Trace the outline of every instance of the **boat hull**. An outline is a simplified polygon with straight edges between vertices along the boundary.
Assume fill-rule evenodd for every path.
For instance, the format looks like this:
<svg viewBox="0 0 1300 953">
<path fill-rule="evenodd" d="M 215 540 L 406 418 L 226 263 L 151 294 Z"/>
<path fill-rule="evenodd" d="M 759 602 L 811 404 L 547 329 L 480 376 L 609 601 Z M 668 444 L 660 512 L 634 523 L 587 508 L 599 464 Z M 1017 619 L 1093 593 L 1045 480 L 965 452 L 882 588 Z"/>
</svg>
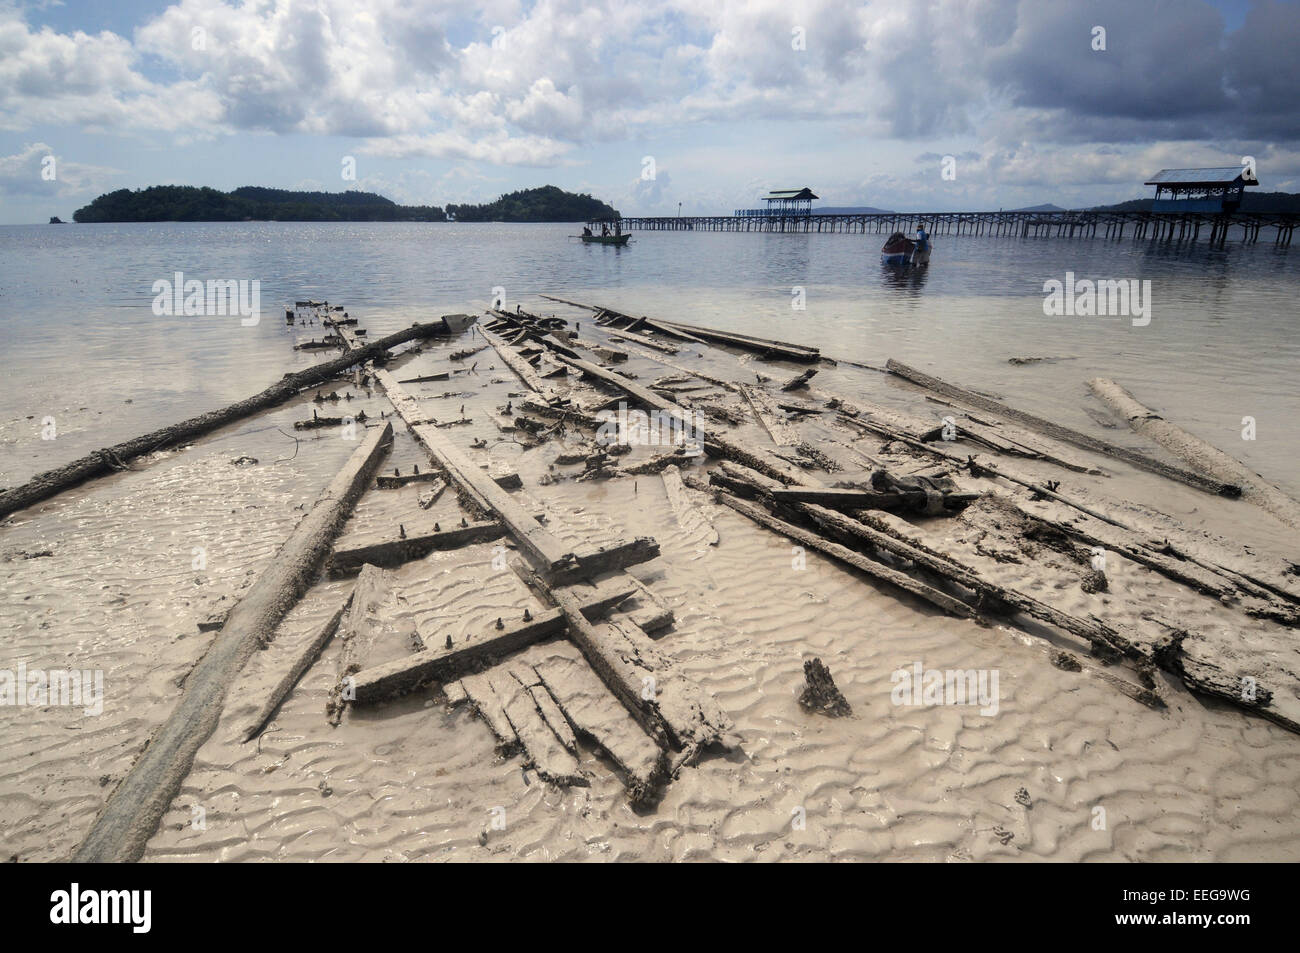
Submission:
<svg viewBox="0 0 1300 953">
<path fill-rule="evenodd" d="M 592 244 L 614 245 L 619 246 L 626 245 L 632 235 L 629 234 L 614 236 L 579 236 L 583 243 Z"/>
<path fill-rule="evenodd" d="M 881 257 L 882 265 L 901 268 L 912 267 L 919 267 L 929 264 L 931 249 L 928 245 L 923 248 L 915 241 L 904 236 L 900 233 L 894 233 L 882 248 Z"/>
</svg>

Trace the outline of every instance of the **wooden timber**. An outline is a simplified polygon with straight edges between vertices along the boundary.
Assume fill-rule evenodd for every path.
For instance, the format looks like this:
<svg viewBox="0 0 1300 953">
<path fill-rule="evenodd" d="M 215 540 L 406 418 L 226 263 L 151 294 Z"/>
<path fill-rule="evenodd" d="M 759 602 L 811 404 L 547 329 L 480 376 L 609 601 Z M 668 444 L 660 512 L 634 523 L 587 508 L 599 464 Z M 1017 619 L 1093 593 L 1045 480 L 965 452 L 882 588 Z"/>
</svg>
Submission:
<svg viewBox="0 0 1300 953">
<path fill-rule="evenodd" d="M 278 623 L 313 581 L 332 540 L 371 479 L 392 439 L 391 424 L 371 430 L 257 579 L 231 611 L 208 651 L 189 673 L 181 699 L 112 794 L 73 857 L 76 862 L 130 862 L 138 859 L 192 766 L 197 751 L 217 727 L 229 687 L 258 645 L 270 640 Z"/>
<path fill-rule="evenodd" d="M 463 527 L 456 527 L 438 532 L 398 539 L 335 551 L 331 557 L 328 568 L 329 575 L 335 578 L 348 576 L 360 571 L 363 565 L 370 564 L 385 568 L 392 568 L 413 560 L 422 558 L 435 551 L 454 549 L 471 542 L 490 541 L 505 534 L 504 526 L 493 520 L 471 522 Z"/>
<path fill-rule="evenodd" d="M 1240 496 L 1241 486 L 1220 481 L 1167 464 L 1132 450 L 1110 444 L 1104 441 L 1013 408 L 994 400 L 950 384 L 890 359 L 885 366 L 890 372 L 936 393 L 1011 419 L 1067 443 L 1121 460 L 1132 465 L 1207 492 L 1229 497 Z"/>
<path fill-rule="evenodd" d="M 361 704 L 374 703 L 412 691 L 429 682 L 455 679 L 541 640 L 564 633 L 568 624 L 563 613 L 556 608 L 532 612 L 532 619 L 515 623 L 499 630 L 493 629 L 481 638 L 462 642 L 451 647 L 434 646 L 405 658 L 400 658 L 361 670 L 354 678 L 355 703 Z M 637 588 L 629 583 L 614 583 L 582 594 L 579 601 L 580 609 L 585 618 L 596 619 L 637 593 Z"/>
<path fill-rule="evenodd" d="M 122 470 L 133 458 L 191 440 L 291 398 L 305 388 L 317 385 L 337 376 L 349 367 L 406 342 L 434 336 L 442 332 L 437 324 L 416 325 L 375 341 L 343 356 L 285 376 L 279 381 L 257 394 L 238 402 L 94 452 L 62 466 L 39 474 L 21 486 L 0 490 L 0 518 L 60 493 L 88 480 Z"/>
<path fill-rule="evenodd" d="M 1168 421 L 1140 403 L 1124 388 L 1109 379 L 1097 378 L 1089 382 L 1090 389 L 1136 431 L 1147 436 L 1201 470 L 1221 480 L 1240 485 L 1244 499 L 1259 506 L 1294 529 L 1300 529 L 1300 503 L 1223 451 Z"/>
</svg>

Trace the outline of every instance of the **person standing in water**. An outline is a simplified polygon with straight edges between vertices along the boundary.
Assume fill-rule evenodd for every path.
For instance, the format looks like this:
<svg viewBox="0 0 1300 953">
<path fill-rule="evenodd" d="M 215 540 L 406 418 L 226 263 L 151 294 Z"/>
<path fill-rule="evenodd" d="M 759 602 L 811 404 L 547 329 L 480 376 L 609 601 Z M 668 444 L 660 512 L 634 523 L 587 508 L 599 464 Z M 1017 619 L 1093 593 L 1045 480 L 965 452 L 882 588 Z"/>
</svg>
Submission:
<svg viewBox="0 0 1300 953">
<path fill-rule="evenodd" d="M 918 225 L 917 232 L 917 246 L 918 250 L 923 251 L 928 250 L 928 235 L 925 230 L 923 225 Z"/>
</svg>

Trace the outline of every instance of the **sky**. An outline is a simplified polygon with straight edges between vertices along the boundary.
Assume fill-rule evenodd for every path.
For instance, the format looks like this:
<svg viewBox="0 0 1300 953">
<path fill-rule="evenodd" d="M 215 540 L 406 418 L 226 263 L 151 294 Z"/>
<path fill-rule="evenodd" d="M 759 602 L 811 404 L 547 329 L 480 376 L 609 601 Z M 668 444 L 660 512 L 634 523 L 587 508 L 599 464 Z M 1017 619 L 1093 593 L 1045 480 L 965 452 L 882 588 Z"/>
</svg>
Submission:
<svg viewBox="0 0 1300 953">
<path fill-rule="evenodd" d="M 922 211 L 1012 208 L 1045 203 L 1078 208 L 1151 194 L 1143 182 L 1162 167 L 1237 165 L 1252 155 L 1262 190 L 1300 191 L 1300 3 L 1293 0 L 601 0 L 218 0 L 0 1 L 0 224 L 35 223 L 70 214 L 105 190 L 171 184 L 375 191 L 407 205 L 490 201 L 504 192 L 547 184 L 596 195 L 628 214 L 715 214 L 755 206 L 768 189 L 811 187 L 825 204 Z"/>
</svg>

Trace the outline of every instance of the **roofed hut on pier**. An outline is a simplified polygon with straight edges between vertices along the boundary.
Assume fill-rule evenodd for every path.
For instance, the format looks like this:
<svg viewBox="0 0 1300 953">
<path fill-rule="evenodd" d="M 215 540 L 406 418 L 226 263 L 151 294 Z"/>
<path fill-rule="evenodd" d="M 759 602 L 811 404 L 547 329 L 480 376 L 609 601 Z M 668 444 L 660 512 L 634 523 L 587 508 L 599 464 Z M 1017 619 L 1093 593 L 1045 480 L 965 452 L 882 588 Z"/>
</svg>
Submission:
<svg viewBox="0 0 1300 953">
<path fill-rule="evenodd" d="M 811 203 L 819 198 L 809 188 L 805 187 L 801 189 L 773 190 L 761 199 L 765 204 L 764 209 L 736 210 L 736 216 L 753 217 L 771 217 L 802 216 L 811 215 Z"/>
<path fill-rule="evenodd" d="M 1178 169 L 1163 169 L 1144 184 L 1156 186 L 1156 195 L 1151 210 L 1158 213 L 1165 212 L 1179 213 L 1186 212 L 1234 212 L 1239 208 L 1245 187 L 1259 184 L 1249 166 L 1231 166 L 1225 167 Z"/>
</svg>

